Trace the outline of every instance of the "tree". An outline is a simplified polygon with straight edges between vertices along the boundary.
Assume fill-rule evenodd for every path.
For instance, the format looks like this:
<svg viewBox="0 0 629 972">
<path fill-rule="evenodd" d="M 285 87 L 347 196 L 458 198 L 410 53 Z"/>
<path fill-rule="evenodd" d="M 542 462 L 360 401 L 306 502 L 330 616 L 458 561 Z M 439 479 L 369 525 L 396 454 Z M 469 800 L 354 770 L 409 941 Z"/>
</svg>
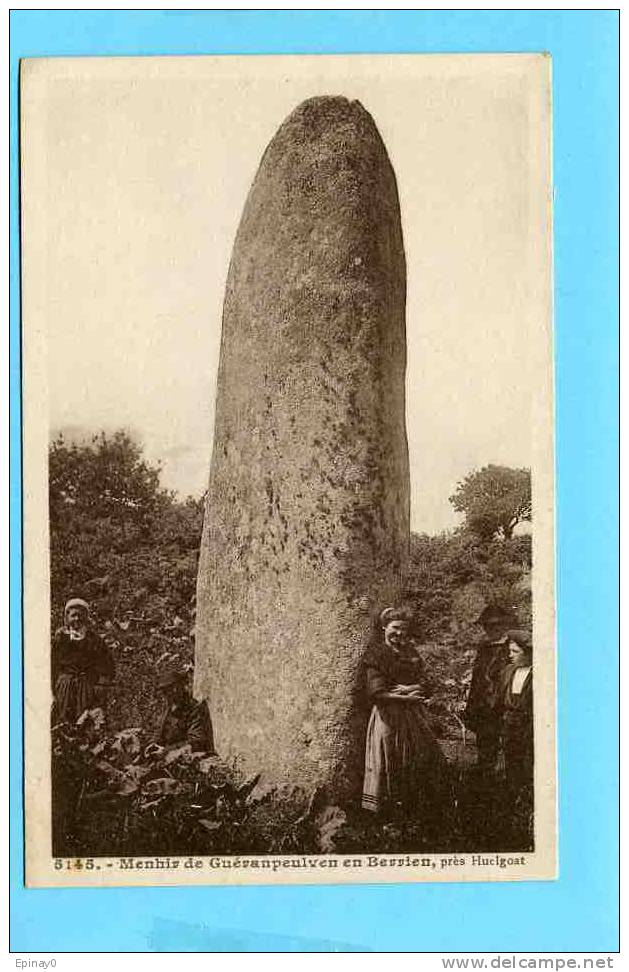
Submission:
<svg viewBox="0 0 629 972">
<path fill-rule="evenodd" d="M 522 522 L 531 521 L 532 516 L 531 493 L 531 477 L 530 470 L 525 468 L 512 468 L 490 464 L 471 473 L 459 483 L 455 492 L 449 499 L 455 510 L 465 515 L 465 528 L 486 542 L 496 537 L 506 540 L 511 539 L 515 526 Z"/>
<path fill-rule="evenodd" d="M 88 516 L 109 520 L 117 524 L 125 523 L 138 527 L 145 526 L 150 518 L 170 504 L 173 495 L 159 486 L 160 468 L 150 466 L 142 457 L 141 447 L 122 429 L 109 436 L 104 432 L 94 435 L 87 444 L 66 443 L 62 435 L 53 440 L 49 455 L 49 493 L 51 530 L 61 527 L 66 517 Z"/>
<path fill-rule="evenodd" d="M 204 498 L 180 500 L 160 485 L 160 467 L 147 462 L 140 446 L 124 430 L 112 434 L 100 433 L 81 443 L 68 443 L 61 436 L 51 444 L 49 454 L 49 481 L 52 630 L 63 621 L 63 605 L 69 596 L 84 596 L 90 603 L 92 621 L 113 652 L 116 668 L 115 687 L 108 706 L 108 719 L 113 726 L 154 726 L 159 713 L 154 678 L 163 667 L 180 667 L 192 665 L 197 563 L 203 517 Z"/>
<path fill-rule="evenodd" d="M 51 445 L 49 455 L 49 490 L 52 603 L 58 613 L 66 597 L 79 593 L 87 597 L 104 617 L 132 607 L 137 591 L 163 597 L 177 609 L 181 601 L 193 593 L 202 518 L 202 500 L 190 499 L 180 502 L 160 485 L 160 467 L 151 465 L 144 459 L 141 447 L 123 430 L 110 435 L 101 432 L 85 443 L 68 443 L 60 436 Z M 183 574 L 186 582 L 173 583 Z"/>
</svg>

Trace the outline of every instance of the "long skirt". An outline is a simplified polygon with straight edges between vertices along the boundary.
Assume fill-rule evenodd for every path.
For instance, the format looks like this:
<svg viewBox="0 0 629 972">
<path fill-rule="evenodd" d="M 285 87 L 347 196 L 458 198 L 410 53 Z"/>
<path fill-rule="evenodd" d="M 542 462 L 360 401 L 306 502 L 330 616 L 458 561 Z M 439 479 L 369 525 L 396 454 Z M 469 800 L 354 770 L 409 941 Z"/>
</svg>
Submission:
<svg viewBox="0 0 629 972">
<path fill-rule="evenodd" d="M 364 784 L 362 802 L 363 808 L 375 812 L 385 809 L 404 811 L 414 810 L 434 801 L 439 792 L 443 793 L 447 785 L 447 764 L 435 736 L 424 715 L 421 705 L 408 703 L 388 703 L 373 706 L 367 732 Z"/>
<path fill-rule="evenodd" d="M 61 674 L 57 679 L 55 687 L 55 695 L 52 718 L 53 724 L 63 723 L 75 723 L 85 710 L 95 707 L 98 701 L 93 678 L 85 674 Z"/>
</svg>

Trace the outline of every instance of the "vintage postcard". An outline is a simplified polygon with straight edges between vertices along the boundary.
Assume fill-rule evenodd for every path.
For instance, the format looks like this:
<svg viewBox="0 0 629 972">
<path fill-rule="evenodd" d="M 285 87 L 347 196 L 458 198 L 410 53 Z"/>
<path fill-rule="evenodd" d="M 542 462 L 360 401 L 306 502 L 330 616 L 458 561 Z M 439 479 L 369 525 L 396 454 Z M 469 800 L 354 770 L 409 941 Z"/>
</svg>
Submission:
<svg viewBox="0 0 629 972">
<path fill-rule="evenodd" d="M 556 875 L 555 683 L 550 59 L 544 55 L 72 58 L 25 60 L 21 70 L 21 141 L 26 869 L 29 886 L 466 881 L 553 879 Z"/>
</svg>

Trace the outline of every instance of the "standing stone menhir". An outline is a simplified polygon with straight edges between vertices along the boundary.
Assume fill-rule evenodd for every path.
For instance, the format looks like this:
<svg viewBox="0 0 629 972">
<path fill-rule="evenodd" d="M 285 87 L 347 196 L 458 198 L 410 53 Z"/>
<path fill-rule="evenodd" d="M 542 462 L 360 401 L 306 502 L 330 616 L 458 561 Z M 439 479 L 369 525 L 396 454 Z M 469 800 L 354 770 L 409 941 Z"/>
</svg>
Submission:
<svg viewBox="0 0 629 972">
<path fill-rule="evenodd" d="M 197 607 L 196 689 L 210 699 L 218 750 L 225 756 L 240 754 L 246 770 L 262 772 L 267 780 L 327 786 L 338 800 L 359 790 L 363 768 L 366 715 L 360 682 L 360 662 L 369 643 L 374 613 L 397 598 L 407 560 L 409 536 L 409 478 L 405 418 L 405 264 L 396 181 L 387 153 L 372 118 L 359 103 L 339 97 L 317 97 L 302 103 L 284 122 L 266 150 L 244 208 L 233 251 L 225 295 L 213 452 L 199 568 Z"/>
</svg>

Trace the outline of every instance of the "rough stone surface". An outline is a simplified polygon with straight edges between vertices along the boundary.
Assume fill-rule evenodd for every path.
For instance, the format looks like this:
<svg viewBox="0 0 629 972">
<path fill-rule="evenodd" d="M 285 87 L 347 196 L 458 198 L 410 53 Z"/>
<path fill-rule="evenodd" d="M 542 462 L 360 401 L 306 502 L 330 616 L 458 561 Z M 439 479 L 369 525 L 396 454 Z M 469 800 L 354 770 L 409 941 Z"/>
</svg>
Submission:
<svg viewBox="0 0 629 972">
<path fill-rule="evenodd" d="M 397 598 L 406 564 L 409 538 L 409 478 L 405 418 L 405 262 L 395 175 L 373 119 L 358 102 L 322 96 L 302 103 L 286 120 L 268 146 L 244 207 L 226 285 L 213 452 L 199 568 L 197 607 L 196 691 L 210 698 L 218 750 L 225 756 L 240 755 L 246 769 L 263 772 L 266 779 L 311 786 L 327 785 L 340 799 L 356 793 L 362 781 L 366 716 L 359 665 L 369 643 L 375 614 Z"/>
</svg>

